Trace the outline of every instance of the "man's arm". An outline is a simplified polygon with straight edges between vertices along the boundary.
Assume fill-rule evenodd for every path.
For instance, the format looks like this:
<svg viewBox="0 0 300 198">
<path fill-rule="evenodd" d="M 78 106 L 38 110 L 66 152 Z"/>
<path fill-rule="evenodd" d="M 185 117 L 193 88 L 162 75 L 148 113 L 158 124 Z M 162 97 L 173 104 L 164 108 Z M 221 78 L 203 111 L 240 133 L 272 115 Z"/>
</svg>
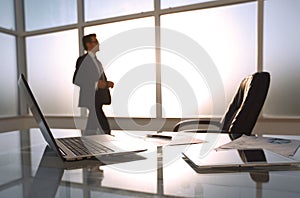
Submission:
<svg viewBox="0 0 300 198">
<path fill-rule="evenodd" d="M 111 81 L 107 81 L 99 80 L 98 83 L 98 88 L 100 89 L 113 88 L 114 87 L 114 83 Z"/>
<path fill-rule="evenodd" d="M 73 81 L 72 79 L 73 83 L 73 84 L 77 85 L 80 83 L 76 82 L 76 77 L 82 63 L 84 58 L 82 57 L 84 56 L 82 56 L 78 58 L 76 62 L 75 71 L 73 77 Z"/>
</svg>

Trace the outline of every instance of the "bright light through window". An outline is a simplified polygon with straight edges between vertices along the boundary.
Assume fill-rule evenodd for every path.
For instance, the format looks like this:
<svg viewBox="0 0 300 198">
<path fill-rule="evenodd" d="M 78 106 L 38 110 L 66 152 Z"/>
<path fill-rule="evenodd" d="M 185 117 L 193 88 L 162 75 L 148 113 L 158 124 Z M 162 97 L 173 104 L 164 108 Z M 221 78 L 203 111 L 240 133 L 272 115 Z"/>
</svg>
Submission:
<svg viewBox="0 0 300 198">
<path fill-rule="evenodd" d="M 98 0 L 86 0 L 84 1 L 85 5 L 84 4 L 85 12 L 85 21 L 89 21 L 119 16 L 131 14 L 144 12 L 148 11 L 152 11 L 154 8 L 154 1 L 152 0 L 129 0 L 131 1 L 117 0 L 102 1 Z"/>
<path fill-rule="evenodd" d="M 76 93 L 74 93 L 74 86 L 72 82 L 72 78 L 75 70 L 75 64 L 78 57 L 78 42 L 77 30 L 70 30 L 68 31 L 59 32 L 29 37 L 26 38 L 28 73 L 28 80 L 35 94 L 43 112 L 48 115 L 78 115 L 79 111 L 77 107 L 78 101 Z"/>
<path fill-rule="evenodd" d="M 189 116 L 197 117 L 200 114 L 206 112 L 207 115 L 210 109 L 203 111 L 208 107 L 207 102 L 209 102 L 211 98 L 207 85 L 203 77 L 199 72 L 195 66 L 188 60 L 176 53 L 170 51 L 162 50 L 163 63 L 162 68 L 162 96 L 162 104 L 164 113 L 163 117 L 172 117 L 176 116 L 181 117 L 184 115 L 189 114 Z M 202 108 L 198 108 L 199 105 Z"/>
<path fill-rule="evenodd" d="M 1 0 L 0 3 L 0 27 L 7 28 L 5 29 L 15 30 L 15 20 L 14 1 L 8 0 Z"/>
<path fill-rule="evenodd" d="M 156 117 L 156 111 L 155 107 L 156 101 L 156 76 L 155 72 L 156 68 L 155 59 L 155 55 L 154 20 L 153 16 L 148 18 L 145 18 L 96 26 L 84 28 L 85 34 L 96 33 L 97 37 L 100 42 L 100 47 L 101 51 L 97 53 L 98 59 L 102 62 L 107 78 L 115 83 L 115 87 L 111 89 L 112 99 L 112 104 L 104 107 L 104 110 L 107 116 L 124 117 Z M 146 36 L 138 31 L 145 29 Z"/>
<path fill-rule="evenodd" d="M 237 89 L 240 82 L 243 78 L 256 71 L 256 3 L 247 3 L 245 4 L 208 9 L 178 13 L 161 16 L 161 24 L 163 28 L 168 28 L 184 34 L 206 52 L 213 63 L 213 66 L 217 71 L 221 77 L 219 77 L 224 87 L 225 97 L 217 99 L 220 101 L 225 101 L 225 107 L 230 102 Z M 211 78 L 218 78 L 218 75 L 212 76 L 200 76 L 206 65 L 205 60 L 199 65 L 194 65 L 199 71 L 195 71 L 192 64 L 187 60 L 182 59 L 175 53 L 162 52 L 162 64 L 173 69 L 186 81 L 187 85 L 192 91 L 187 97 L 191 98 L 193 94 L 195 99 L 191 100 L 189 104 L 175 104 L 177 101 L 170 98 L 170 94 L 165 93 L 166 89 L 162 89 L 163 108 L 167 117 L 191 117 L 214 114 L 219 115 L 225 113 L 212 106 L 212 95 L 218 95 L 218 93 L 211 93 L 209 88 L 212 84 L 207 84 L 207 80 L 211 80 Z M 179 93 L 183 87 L 180 81 L 174 81 L 174 84 L 168 86 L 174 87 L 173 93 Z M 162 69 L 162 84 L 168 84 L 171 76 Z M 184 105 L 181 116 L 179 110 L 174 111 L 174 107 L 178 107 Z M 170 38 L 162 35 L 162 42 Z M 188 51 L 193 54 L 195 49 L 191 47 Z M 201 55 L 199 50 L 199 57 Z M 170 105 L 171 102 L 175 103 Z"/>
<path fill-rule="evenodd" d="M 264 41 L 264 65 L 267 71 L 271 72 L 271 83 L 268 97 L 264 106 L 264 112 L 266 116 L 275 117 L 300 117 L 300 112 L 299 104 L 300 96 L 299 88 L 300 80 L 299 76 L 300 70 L 299 64 L 300 60 L 299 54 L 300 48 L 300 30 L 299 26 L 300 14 L 300 1 L 292 0 L 279 0 L 275 1 L 265 1 L 265 10 Z"/>
<path fill-rule="evenodd" d="M 58 0 L 44 1 L 28 0 L 24 0 L 24 18 L 25 26 L 27 31 L 37 30 L 39 29 L 55 27 L 71 24 L 77 23 L 77 0 L 70 0 L 64 1 Z"/>
<path fill-rule="evenodd" d="M 17 58 L 16 50 L 17 52 L 16 45 L 16 37 L 2 33 L 0 33 L 0 41 L 1 43 L 0 48 L 1 52 L 0 57 L 1 61 L 0 66 L 0 93 L 1 91 L 0 99 L 1 103 L 0 108 L 0 117 L 5 116 L 13 116 L 17 115 L 18 105 L 18 98 L 17 75 L 17 65 L 16 56 Z"/>
</svg>

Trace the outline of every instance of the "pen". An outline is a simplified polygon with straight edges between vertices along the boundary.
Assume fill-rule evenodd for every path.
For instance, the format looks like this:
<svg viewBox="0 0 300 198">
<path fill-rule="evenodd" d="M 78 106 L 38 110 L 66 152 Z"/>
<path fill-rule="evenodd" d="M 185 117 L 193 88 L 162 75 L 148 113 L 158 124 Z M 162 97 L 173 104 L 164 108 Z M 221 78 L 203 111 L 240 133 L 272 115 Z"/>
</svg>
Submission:
<svg viewBox="0 0 300 198">
<path fill-rule="evenodd" d="M 154 138 L 158 138 L 171 140 L 172 138 L 172 136 L 161 135 L 155 134 L 147 134 L 147 137 Z"/>
</svg>

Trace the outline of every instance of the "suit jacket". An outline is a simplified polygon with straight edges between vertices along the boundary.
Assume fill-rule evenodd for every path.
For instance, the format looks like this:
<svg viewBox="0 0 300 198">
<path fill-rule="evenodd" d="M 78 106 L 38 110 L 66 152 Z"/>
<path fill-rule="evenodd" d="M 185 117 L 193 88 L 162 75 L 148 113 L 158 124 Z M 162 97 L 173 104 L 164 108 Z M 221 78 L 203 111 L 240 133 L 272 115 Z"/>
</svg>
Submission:
<svg viewBox="0 0 300 198">
<path fill-rule="evenodd" d="M 86 107 L 88 108 L 95 107 L 95 103 L 100 105 L 105 104 L 109 104 L 111 103 L 111 99 L 110 92 L 108 88 L 102 89 L 97 89 L 96 86 L 98 80 L 108 81 L 102 67 L 102 66 L 99 60 L 98 62 L 99 66 L 97 66 L 94 60 L 88 54 L 84 54 L 77 59 L 76 63 L 76 67 L 73 78 L 73 83 L 78 86 L 80 87 L 79 99 L 79 103 L 78 106 L 81 107 Z"/>
</svg>

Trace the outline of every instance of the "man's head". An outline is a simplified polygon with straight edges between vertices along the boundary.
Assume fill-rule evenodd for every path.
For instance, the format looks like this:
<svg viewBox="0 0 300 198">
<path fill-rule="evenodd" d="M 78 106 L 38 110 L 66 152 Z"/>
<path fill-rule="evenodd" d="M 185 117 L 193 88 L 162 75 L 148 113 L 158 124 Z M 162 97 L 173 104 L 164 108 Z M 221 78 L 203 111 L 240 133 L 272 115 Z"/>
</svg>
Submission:
<svg viewBox="0 0 300 198">
<path fill-rule="evenodd" d="M 82 39 L 83 44 L 84 48 L 86 51 L 90 51 L 94 53 L 97 53 L 95 52 L 99 51 L 99 43 L 96 37 L 96 34 L 88 34 L 90 35 L 85 35 Z"/>
</svg>

